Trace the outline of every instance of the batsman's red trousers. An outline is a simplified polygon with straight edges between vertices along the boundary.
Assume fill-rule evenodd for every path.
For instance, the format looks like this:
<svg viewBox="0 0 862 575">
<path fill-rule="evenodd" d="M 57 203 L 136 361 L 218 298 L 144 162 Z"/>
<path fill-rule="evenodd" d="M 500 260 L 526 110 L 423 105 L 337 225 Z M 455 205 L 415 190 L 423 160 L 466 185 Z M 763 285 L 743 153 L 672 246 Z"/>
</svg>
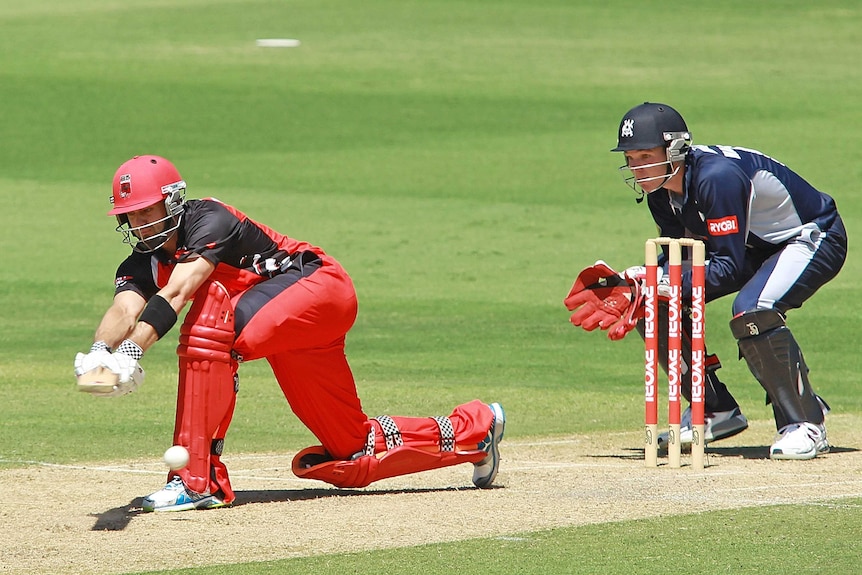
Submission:
<svg viewBox="0 0 862 575">
<path fill-rule="evenodd" d="M 386 451 L 384 439 L 376 421 L 371 421 L 364 412 L 357 394 L 353 376 L 344 353 L 345 335 L 354 323 L 357 312 L 356 293 L 350 277 L 338 262 L 326 255 L 322 255 L 322 265 L 312 273 L 294 280 L 274 278 L 256 286 L 234 298 L 234 304 L 242 324 L 234 348 L 244 361 L 265 358 L 269 363 L 292 410 L 318 439 L 329 454 L 338 459 L 348 458 L 364 449 L 371 425 L 376 427 L 376 451 Z M 493 421 L 493 415 L 488 406 L 478 400 L 454 408 L 450 416 L 457 444 L 463 449 L 474 449 L 485 437 Z M 430 417 L 393 417 L 406 445 L 435 451 L 439 449 L 440 432 L 437 423 Z"/>
</svg>

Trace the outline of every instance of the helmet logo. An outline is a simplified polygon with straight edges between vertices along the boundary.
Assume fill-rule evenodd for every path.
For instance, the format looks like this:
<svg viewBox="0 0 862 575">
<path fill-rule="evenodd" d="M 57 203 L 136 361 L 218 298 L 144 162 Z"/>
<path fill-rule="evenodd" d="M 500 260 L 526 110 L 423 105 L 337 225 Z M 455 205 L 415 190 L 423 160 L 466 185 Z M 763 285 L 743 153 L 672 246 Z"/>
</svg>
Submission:
<svg viewBox="0 0 862 575">
<path fill-rule="evenodd" d="M 130 174 L 125 174 L 120 177 L 119 186 L 119 194 L 121 198 L 127 198 L 131 193 L 131 178 Z"/>
<path fill-rule="evenodd" d="M 633 137 L 634 135 L 633 131 L 634 119 L 625 119 L 622 124 L 620 133 L 620 137 Z"/>
<path fill-rule="evenodd" d="M 185 181 L 181 181 L 170 184 L 161 187 L 161 193 L 166 196 L 169 196 L 178 191 L 185 189 Z"/>
</svg>

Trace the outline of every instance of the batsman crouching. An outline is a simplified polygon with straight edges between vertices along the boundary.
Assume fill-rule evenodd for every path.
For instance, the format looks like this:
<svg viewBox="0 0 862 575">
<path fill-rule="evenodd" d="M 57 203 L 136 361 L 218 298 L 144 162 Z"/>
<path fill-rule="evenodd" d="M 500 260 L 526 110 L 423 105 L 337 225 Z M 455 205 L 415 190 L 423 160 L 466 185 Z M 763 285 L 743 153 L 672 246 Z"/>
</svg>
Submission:
<svg viewBox="0 0 862 575">
<path fill-rule="evenodd" d="M 184 468 L 169 472 L 166 486 L 143 499 L 144 511 L 172 511 L 226 506 L 236 500 L 222 454 L 239 387 L 238 369 L 242 362 L 266 358 L 293 412 L 322 444 L 304 449 L 294 458 L 293 469 L 298 476 L 325 481 L 340 487 L 362 487 L 380 479 L 464 463 L 473 463 L 473 485 L 485 489 L 493 484 L 500 464 L 499 446 L 505 430 L 505 414 L 500 404 L 475 400 L 458 406 L 446 417 L 367 417 L 362 408 L 344 351 L 345 338 L 357 315 L 357 301 L 352 281 L 340 264 L 318 247 L 281 234 L 214 199 L 185 200 L 186 185 L 174 165 L 160 156 L 137 156 L 122 164 L 113 178 L 112 211 L 132 252 L 118 267 L 114 299 L 97 328 L 90 353 L 76 355 L 75 370 L 80 390 L 104 396 L 124 395 L 137 389 L 145 379 L 139 362 L 148 348 L 172 329 L 186 303 L 193 302 L 180 329 L 177 405 L 173 443 L 187 448 L 190 460 Z"/>
</svg>

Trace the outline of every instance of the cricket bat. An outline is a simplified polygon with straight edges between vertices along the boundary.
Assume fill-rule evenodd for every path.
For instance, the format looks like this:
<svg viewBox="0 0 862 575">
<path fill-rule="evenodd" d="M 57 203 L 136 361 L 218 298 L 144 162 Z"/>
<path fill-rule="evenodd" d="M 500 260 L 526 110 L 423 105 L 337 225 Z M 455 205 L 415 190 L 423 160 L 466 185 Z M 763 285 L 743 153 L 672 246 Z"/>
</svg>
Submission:
<svg viewBox="0 0 862 575">
<path fill-rule="evenodd" d="M 119 384 L 119 375 L 104 366 L 99 366 L 77 377 L 77 387 L 79 391 L 89 393 L 96 395 L 104 395 L 112 393 Z"/>
</svg>

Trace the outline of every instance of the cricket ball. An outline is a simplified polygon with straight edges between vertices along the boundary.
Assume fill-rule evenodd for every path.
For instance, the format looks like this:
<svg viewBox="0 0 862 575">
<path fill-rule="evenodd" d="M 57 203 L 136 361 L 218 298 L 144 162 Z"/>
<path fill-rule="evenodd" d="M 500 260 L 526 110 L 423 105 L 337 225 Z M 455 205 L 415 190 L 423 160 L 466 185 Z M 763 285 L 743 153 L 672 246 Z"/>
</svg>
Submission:
<svg viewBox="0 0 862 575">
<path fill-rule="evenodd" d="M 179 470 L 184 468 L 189 462 L 190 456 L 188 451 L 185 447 L 178 445 L 174 445 L 166 450 L 164 454 L 164 460 L 169 469 L 174 470 Z"/>
</svg>

